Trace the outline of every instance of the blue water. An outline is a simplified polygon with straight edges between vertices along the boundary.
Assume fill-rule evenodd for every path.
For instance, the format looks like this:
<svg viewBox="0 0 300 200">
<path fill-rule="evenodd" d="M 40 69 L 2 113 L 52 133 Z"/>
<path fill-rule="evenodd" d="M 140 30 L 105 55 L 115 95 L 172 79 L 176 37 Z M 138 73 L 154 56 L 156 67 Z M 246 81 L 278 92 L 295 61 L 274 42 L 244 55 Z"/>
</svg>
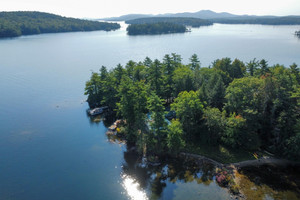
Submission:
<svg viewBox="0 0 300 200">
<path fill-rule="evenodd" d="M 247 62 L 254 58 L 260 59 L 265 58 L 271 64 L 279 63 L 288 66 L 294 62 L 300 65 L 300 40 L 293 36 L 294 30 L 300 30 L 300 26 L 225 25 L 217 24 L 213 26 L 193 29 L 191 33 L 153 36 L 127 36 L 124 28 L 113 32 L 105 32 L 101 31 L 36 35 L 0 40 L 0 192 L 0 199 L 146 199 L 150 198 L 173 199 L 179 199 L 183 196 L 198 199 L 224 199 L 229 198 L 228 193 L 213 181 L 207 186 L 201 183 L 197 185 L 197 180 L 190 182 L 180 180 L 171 183 L 169 179 L 165 180 L 166 185 L 160 195 L 155 197 L 156 193 L 151 191 L 151 183 L 156 177 L 148 178 L 144 186 L 136 176 L 140 171 L 131 165 L 129 172 L 123 169 L 127 164 L 124 154 L 126 147 L 122 144 L 110 143 L 105 133 L 107 129 L 102 122 L 96 123 L 92 122 L 86 114 L 87 105 L 84 101 L 84 85 L 91 75 L 91 71 L 98 71 L 103 64 L 110 69 L 119 63 L 124 64 L 130 60 L 141 61 L 146 57 L 162 59 L 165 54 L 174 52 L 181 55 L 185 64 L 193 53 L 197 53 L 203 66 L 208 66 L 215 59 L 224 57 L 237 58 Z"/>
</svg>

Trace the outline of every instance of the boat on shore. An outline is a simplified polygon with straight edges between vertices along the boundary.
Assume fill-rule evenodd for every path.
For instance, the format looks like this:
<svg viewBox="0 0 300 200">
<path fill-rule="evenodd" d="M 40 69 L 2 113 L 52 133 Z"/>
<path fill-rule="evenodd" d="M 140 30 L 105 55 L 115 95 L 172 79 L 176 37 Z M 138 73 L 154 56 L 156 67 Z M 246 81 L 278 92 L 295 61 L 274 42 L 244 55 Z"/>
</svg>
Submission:
<svg viewBox="0 0 300 200">
<path fill-rule="evenodd" d="M 108 110 L 108 106 L 103 106 L 105 107 L 100 107 L 92 109 L 89 109 L 88 112 L 89 115 L 93 116 L 101 114 Z"/>
</svg>

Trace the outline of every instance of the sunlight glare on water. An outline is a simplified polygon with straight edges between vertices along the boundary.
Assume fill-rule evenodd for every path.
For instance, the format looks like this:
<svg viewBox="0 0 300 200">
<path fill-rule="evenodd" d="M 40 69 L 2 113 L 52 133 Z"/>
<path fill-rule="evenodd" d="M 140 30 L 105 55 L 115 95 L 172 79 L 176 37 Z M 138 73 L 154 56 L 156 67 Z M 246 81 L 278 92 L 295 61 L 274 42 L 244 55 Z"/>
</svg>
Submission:
<svg viewBox="0 0 300 200">
<path fill-rule="evenodd" d="M 123 179 L 122 185 L 126 191 L 128 195 L 131 200 L 148 200 L 148 198 L 145 192 L 146 191 L 141 190 L 140 187 L 139 183 L 133 178 L 127 175 L 122 175 L 122 179 Z"/>
</svg>

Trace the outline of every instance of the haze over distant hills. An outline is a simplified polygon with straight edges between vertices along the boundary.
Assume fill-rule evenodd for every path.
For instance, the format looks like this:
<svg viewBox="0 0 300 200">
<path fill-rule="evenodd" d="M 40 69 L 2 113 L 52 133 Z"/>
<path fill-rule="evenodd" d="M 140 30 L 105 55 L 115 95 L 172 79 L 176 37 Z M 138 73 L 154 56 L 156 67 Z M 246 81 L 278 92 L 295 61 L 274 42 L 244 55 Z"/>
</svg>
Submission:
<svg viewBox="0 0 300 200">
<path fill-rule="evenodd" d="M 153 17 L 188 17 L 206 19 L 244 19 L 263 18 L 276 18 L 279 16 L 265 16 L 245 15 L 237 15 L 225 12 L 218 13 L 210 10 L 200 10 L 202 11 L 194 12 L 172 13 L 154 15 L 148 14 L 150 15 L 144 14 L 131 14 L 125 15 L 118 17 L 105 18 L 101 20 L 112 21 L 124 21 L 142 18 Z M 291 17 L 300 17 L 300 16 L 288 16 Z"/>
</svg>

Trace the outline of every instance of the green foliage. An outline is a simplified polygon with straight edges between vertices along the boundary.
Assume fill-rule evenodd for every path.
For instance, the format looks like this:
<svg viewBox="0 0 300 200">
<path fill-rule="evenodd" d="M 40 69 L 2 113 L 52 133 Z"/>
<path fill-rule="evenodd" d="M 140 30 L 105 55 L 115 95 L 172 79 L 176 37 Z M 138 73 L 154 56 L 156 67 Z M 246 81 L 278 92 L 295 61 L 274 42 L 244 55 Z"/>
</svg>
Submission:
<svg viewBox="0 0 300 200">
<path fill-rule="evenodd" d="M 210 78 L 207 85 L 207 90 L 210 91 L 207 95 L 207 101 L 210 106 L 218 108 L 221 110 L 223 107 L 225 100 L 225 86 L 223 82 L 222 78 L 219 74 L 215 73 L 210 77 Z"/>
<path fill-rule="evenodd" d="M 256 72 L 258 68 L 259 64 L 259 63 L 255 58 L 252 60 L 248 63 L 247 62 L 246 68 L 250 76 L 254 76 L 254 75 Z"/>
<path fill-rule="evenodd" d="M 208 138 L 209 142 L 215 142 L 223 135 L 225 127 L 226 127 L 226 111 L 222 112 L 218 109 L 217 108 L 207 107 L 203 112 L 204 123 L 208 130 L 209 136 L 208 134 Z"/>
<path fill-rule="evenodd" d="M 176 154 L 180 152 L 184 147 L 185 146 L 185 142 L 183 139 L 183 131 L 182 126 L 179 120 L 172 120 L 171 124 L 169 126 L 167 138 L 167 145 L 171 154 Z"/>
<path fill-rule="evenodd" d="M 164 112 L 163 100 L 158 97 L 153 91 L 148 99 L 148 107 L 150 114 L 151 112 L 150 130 L 148 134 L 147 135 L 147 150 L 151 152 L 160 153 L 160 154 L 164 152 L 166 146 L 167 128 L 167 122 L 165 121 Z"/>
<path fill-rule="evenodd" d="M 172 57 L 168 54 L 166 54 L 163 59 L 163 73 L 164 81 L 163 79 L 164 84 L 163 93 L 164 94 L 163 97 L 167 99 L 168 103 L 169 101 L 169 99 L 173 96 L 174 92 L 174 86 L 173 88 L 174 83 L 173 78 L 173 74 L 175 70 L 180 63 L 178 63 L 178 60 L 176 55 L 173 55 Z"/>
<path fill-rule="evenodd" d="M 28 35 L 46 33 L 70 32 L 79 31 L 87 31 L 102 30 L 109 31 L 119 29 L 120 25 L 116 23 L 110 23 L 93 21 L 83 20 L 72 18 L 67 18 L 52 14 L 39 12 L 20 11 L 16 12 L 0 12 L 0 37 L 14 37 L 24 35 Z"/>
<path fill-rule="evenodd" d="M 232 19 L 228 18 L 214 19 L 211 21 L 215 23 L 228 24 L 253 24 L 272 25 L 299 25 L 300 23 L 300 17 L 296 16 L 288 16 L 284 17 L 275 17 L 271 18 L 263 17 L 245 18 L 236 18 Z"/>
<path fill-rule="evenodd" d="M 182 33 L 186 32 L 186 27 L 183 25 L 176 24 L 164 22 L 158 22 L 160 23 L 146 24 L 133 24 L 128 26 L 127 29 L 128 35 L 150 35 L 159 34 L 178 33 Z"/>
<path fill-rule="evenodd" d="M 226 144 L 232 147 L 236 147 L 244 145 L 242 138 L 243 138 L 242 135 L 243 134 L 245 129 L 246 121 L 243 117 L 234 113 L 227 118 L 226 125 L 223 135 L 221 137 L 222 141 Z"/>
<path fill-rule="evenodd" d="M 267 75 L 265 74 L 270 72 L 270 71 L 268 67 L 267 61 L 263 59 L 259 62 L 260 69 L 258 71 L 258 75 L 260 76 Z"/>
<path fill-rule="evenodd" d="M 89 81 L 86 82 L 85 91 L 84 95 L 88 95 L 87 101 L 90 105 L 91 106 L 92 104 L 92 108 L 95 105 L 100 104 L 100 103 L 102 100 L 101 80 L 99 74 L 93 72 L 91 77 Z"/>
<path fill-rule="evenodd" d="M 145 85 L 142 81 L 138 82 L 134 82 L 127 77 L 124 77 L 121 82 L 119 89 L 120 102 L 117 103 L 118 110 L 118 114 L 122 116 L 126 120 L 129 130 L 127 138 L 131 143 L 137 141 L 138 133 L 144 133 L 146 128 L 145 121 L 146 117 L 147 99 L 147 93 Z"/>
<path fill-rule="evenodd" d="M 183 128 L 184 131 L 188 138 L 190 138 L 196 135 L 200 134 L 199 131 L 199 127 L 201 124 L 203 111 L 203 107 L 204 107 L 202 103 L 198 97 L 197 93 L 193 91 L 189 92 L 186 91 L 179 93 L 178 97 L 175 100 L 173 104 L 171 104 L 171 108 L 176 112 L 176 115 L 179 119 L 182 124 Z"/>
<path fill-rule="evenodd" d="M 300 85 L 300 71 L 297 65 L 298 64 L 292 63 L 294 64 L 290 65 L 290 71 L 293 77 L 297 82 L 298 85 Z"/>
<path fill-rule="evenodd" d="M 193 71 L 187 66 L 181 66 L 177 68 L 176 68 L 173 75 L 174 86 L 175 92 L 175 96 L 181 92 L 182 91 L 189 91 L 194 89 L 193 80 Z"/>
<path fill-rule="evenodd" d="M 300 159 L 300 132 L 297 132 L 295 136 L 293 136 L 286 140 L 285 144 L 285 148 L 284 151 L 286 156 L 291 159 L 296 159 L 298 162 Z M 298 124 L 300 124 L 299 121 Z"/>
<path fill-rule="evenodd" d="M 147 67 L 147 72 L 148 74 L 147 79 L 150 85 L 150 89 L 160 96 L 162 96 L 163 77 L 162 69 L 160 61 L 156 59 L 153 63 L 152 62 L 148 68 Z"/>
<path fill-rule="evenodd" d="M 262 80 L 257 78 L 251 77 L 243 77 L 245 78 L 236 79 L 227 87 L 226 91 L 226 95 L 225 97 L 227 101 L 226 105 L 226 109 L 230 112 L 235 112 L 239 114 L 243 114 L 243 111 L 249 109 L 258 110 L 261 105 L 261 101 L 260 96 L 261 92 L 260 89 L 262 86 Z"/>
<path fill-rule="evenodd" d="M 223 80 L 227 86 L 233 79 L 238 78 L 240 78 L 244 76 L 246 69 L 245 64 L 241 61 L 237 59 L 235 59 L 232 63 L 230 58 L 222 58 L 224 59 L 214 61 L 213 66 L 214 69 L 219 70 L 223 72 L 229 77 L 230 77 L 230 80 L 224 79 Z"/>
<path fill-rule="evenodd" d="M 130 20 L 125 21 L 125 23 L 130 24 L 146 24 L 161 23 L 161 22 L 177 24 L 187 26 L 197 27 L 204 26 L 212 25 L 212 23 L 210 21 L 202 19 L 196 18 L 178 17 L 149 17 L 147 18 L 142 18 Z"/>
<path fill-rule="evenodd" d="M 199 60 L 197 55 L 195 54 L 193 54 L 190 59 L 190 68 L 195 71 L 195 70 L 199 70 L 200 68 L 200 60 Z"/>
<path fill-rule="evenodd" d="M 191 57 L 191 63 L 187 65 L 182 64 L 180 55 L 174 53 L 164 56 L 163 61 L 147 59 L 142 62 L 129 61 L 124 68 L 119 64 L 116 68 L 108 71 L 103 65 L 98 73 L 93 72 L 89 81 L 86 82 L 85 92 L 90 107 L 109 106 L 110 110 L 118 111 L 119 116 L 123 118 L 126 123 L 124 130 L 127 141 L 137 145 L 141 151 L 153 154 L 162 154 L 166 152 L 179 152 L 185 143 L 196 146 L 200 143 L 215 144 L 222 143 L 232 148 L 254 150 L 261 148 L 282 156 L 292 159 L 299 157 L 300 103 L 299 67 L 295 64 L 287 68 L 281 65 L 268 66 L 267 61 L 263 60 L 259 62 L 254 59 L 246 64 L 237 59 L 232 62 L 229 58 L 214 61 L 212 68 L 201 68 L 196 54 Z M 167 127 L 164 114 L 164 104 L 171 107 L 178 120 Z M 151 115 L 149 124 L 147 125 L 147 113 Z M 190 152 L 192 148 L 187 148 Z"/>
</svg>

